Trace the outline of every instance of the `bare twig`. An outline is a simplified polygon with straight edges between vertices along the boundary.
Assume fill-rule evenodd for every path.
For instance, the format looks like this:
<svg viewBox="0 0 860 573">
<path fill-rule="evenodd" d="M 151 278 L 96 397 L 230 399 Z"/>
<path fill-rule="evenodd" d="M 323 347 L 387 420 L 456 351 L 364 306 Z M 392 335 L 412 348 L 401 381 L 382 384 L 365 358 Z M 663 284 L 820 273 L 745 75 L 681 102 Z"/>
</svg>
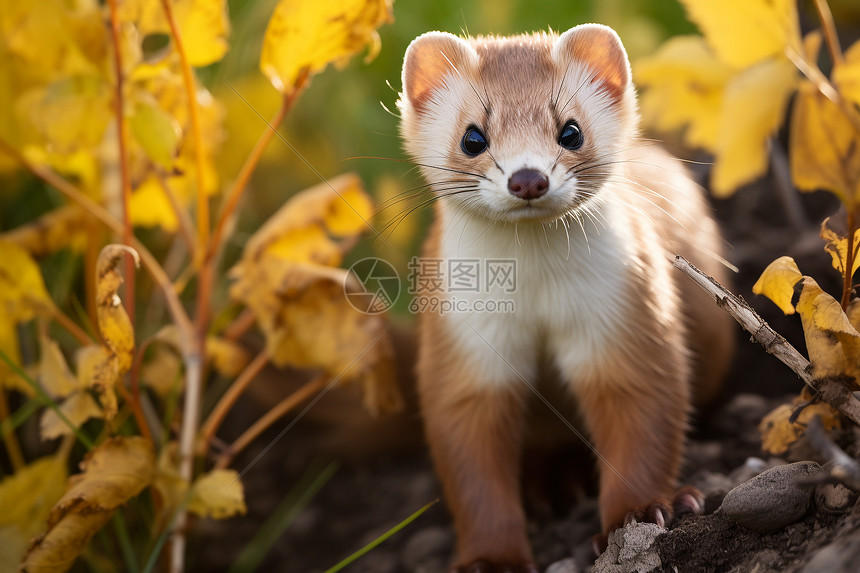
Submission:
<svg viewBox="0 0 860 573">
<path fill-rule="evenodd" d="M 227 450 L 221 454 L 216 463 L 216 468 L 224 468 L 228 466 L 236 455 L 280 418 L 287 414 L 294 408 L 330 383 L 331 379 L 326 375 L 320 375 L 315 378 L 293 392 L 270 410 L 233 442 Z"/>
<path fill-rule="evenodd" d="M 235 342 L 240 338 L 255 324 L 256 318 L 252 310 L 245 307 L 241 312 L 221 333 L 222 337 L 230 341 Z"/>
<path fill-rule="evenodd" d="M 181 32 L 174 16 L 172 4 L 173 0 L 161 0 L 164 13 L 169 25 L 173 46 L 179 56 L 192 131 L 195 156 L 197 191 L 197 211 L 198 241 L 199 251 L 195 253 L 195 262 L 198 264 L 202 263 L 202 259 L 199 255 L 205 253 L 209 236 L 209 211 L 208 198 L 204 185 L 204 169 L 203 140 L 193 72 L 187 57 L 182 39 Z"/>
<path fill-rule="evenodd" d="M 74 337 L 75 337 L 82 346 L 93 344 L 94 340 L 67 315 L 60 310 L 55 304 L 51 304 L 50 311 L 52 317 L 57 323 Z"/>
<path fill-rule="evenodd" d="M 816 9 L 821 23 L 831 59 L 834 65 L 842 63 L 843 57 L 840 44 L 833 17 L 829 6 L 825 0 L 815 0 Z"/>
<path fill-rule="evenodd" d="M 124 244 L 130 247 L 133 232 L 129 212 L 131 197 L 131 187 L 128 156 L 128 125 L 125 119 L 124 76 L 122 61 L 122 53 L 120 41 L 118 6 L 118 0 L 108 0 L 110 19 L 110 30 L 113 47 L 113 55 L 114 69 L 116 77 L 114 106 L 115 120 L 117 124 L 118 146 L 121 182 L 121 198 L 123 231 L 121 235 Z M 125 305 L 130 321 L 134 325 L 135 311 L 135 265 L 130 255 L 126 254 L 125 259 Z"/>
<path fill-rule="evenodd" d="M 754 340 L 760 343 L 768 353 L 772 354 L 789 367 L 813 390 L 820 394 L 823 399 L 832 405 L 835 409 L 860 426 L 860 403 L 849 389 L 837 380 L 825 379 L 813 379 L 811 373 L 811 364 L 798 351 L 773 329 L 741 298 L 736 296 L 714 279 L 701 271 L 680 255 L 675 255 L 674 266 L 683 272 L 714 299 L 718 306 L 725 310 L 746 330 L 752 334 Z"/>
<path fill-rule="evenodd" d="M 202 426 L 201 432 L 200 449 L 205 452 L 212 438 L 226 415 L 244 391 L 269 362 L 269 356 L 266 350 L 263 350 L 251 361 L 233 382 L 227 391 L 218 402 Z"/>
</svg>

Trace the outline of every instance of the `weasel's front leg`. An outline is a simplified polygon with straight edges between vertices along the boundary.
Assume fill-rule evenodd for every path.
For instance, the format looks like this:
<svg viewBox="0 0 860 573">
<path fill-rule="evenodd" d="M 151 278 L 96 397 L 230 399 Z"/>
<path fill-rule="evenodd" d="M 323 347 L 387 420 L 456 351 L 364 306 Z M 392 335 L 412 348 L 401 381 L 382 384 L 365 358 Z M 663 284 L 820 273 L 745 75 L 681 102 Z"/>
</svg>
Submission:
<svg viewBox="0 0 860 573">
<path fill-rule="evenodd" d="M 687 383 L 682 356 L 673 364 L 662 350 L 666 362 L 655 368 L 632 369 L 630 362 L 601 378 L 577 383 L 574 388 L 593 445 L 599 455 L 599 510 L 604 535 L 621 525 L 628 513 L 652 506 L 655 512 L 660 510 L 663 500 L 671 500 L 680 466 L 689 405 Z M 663 516 L 655 515 L 653 521 L 660 522 Z"/>
<path fill-rule="evenodd" d="M 437 471 L 442 483 L 448 506 L 454 518 L 457 535 L 457 564 L 451 571 L 536 573 L 526 533 L 526 522 L 521 502 L 519 472 L 524 408 L 521 381 L 481 381 L 470 378 L 470 369 L 462 364 L 449 346 L 443 354 L 437 354 L 434 348 L 424 347 L 419 370 L 419 385 L 426 432 Z M 436 346 L 425 337 L 428 346 Z"/>
</svg>

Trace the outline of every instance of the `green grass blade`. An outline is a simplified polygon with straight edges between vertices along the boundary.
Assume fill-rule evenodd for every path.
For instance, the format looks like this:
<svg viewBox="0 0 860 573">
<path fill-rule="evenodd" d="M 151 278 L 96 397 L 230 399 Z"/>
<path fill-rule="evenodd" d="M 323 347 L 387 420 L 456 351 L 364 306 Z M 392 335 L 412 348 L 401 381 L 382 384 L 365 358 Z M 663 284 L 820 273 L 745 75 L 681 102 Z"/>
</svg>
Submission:
<svg viewBox="0 0 860 573">
<path fill-rule="evenodd" d="M 36 412 L 41 405 L 37 400 L 28 400 L 7 418 L 0 423 L 0 438 L 5 438 L 6 435 L 14 431 L 32 415 Z"/>
<path fill-rule="evenodd" d="M 439 500 L 437 499 L 428 503 L 401 522 L 368 544 L 334 566 L 324 573 L 334 573 L 341 570 L 373 549 L 404 528 L 431 507 L 436 504 Z"/>
<path fill-rule="evenodd" d="M 130 573 L 138 573 L 139 569 L 136 554 L 129 535 L 124 519 L 119 513 L 119 511 L 115 511 L 112 517 L 120 546 L 126 565 L 126 570 Z"/>
<path fill-rule="evenodd" d="M 292 523 L 298 515 L 334 474 L 338 467 L 337 462 L 331 462 L 313 478 L 310 477 L 315 473 L 315 467 L 309 468 L 288 493 L 246 546 L 229 569 L 229 573 L 243 573 L 253 571 L 257 568 L 272 547 Z"/>
<path fill-rule="evenodd" d="M 88 450 L 92 450 L 94 446 L 93 442 L 78 428 L 74 425 L 64 413 L 60 409 L 56 402 L 33 380 L 25 372 L 0 349 L 0 358 L 8 364 L 11 369 L 23 379 L 32 387 L 42 404 L 53 409 L 58 416 L 73 432 L 77 438 Z"/>
</svg>

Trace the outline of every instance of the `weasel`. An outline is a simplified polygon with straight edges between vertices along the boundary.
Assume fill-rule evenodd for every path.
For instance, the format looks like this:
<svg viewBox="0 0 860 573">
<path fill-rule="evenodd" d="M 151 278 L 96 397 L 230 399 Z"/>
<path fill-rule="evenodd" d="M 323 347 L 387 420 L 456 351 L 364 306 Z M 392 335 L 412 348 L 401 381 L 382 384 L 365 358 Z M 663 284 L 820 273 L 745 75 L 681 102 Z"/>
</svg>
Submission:
<svg viewBox="0 0 860 573">
<path fill-rule="evenodd" d="M 526 521 L 520 497 L 521 448 L 534 426 L 526 417 L 526 404 L 563 388 L 598 460 L 600 517 L 604 537 L 631 513 L 667 525 L 674 510 L 701 511 L 702 500 L 694 489 L 675 491 L 691 403 L 714 396 L 732 351 L 731 319 L 671 266 L 671 255 L 681 253 L 718 280 L 727 280 L 718 256 L 721 240 L 703 194 L 676 159 L 637 137 L 638 111 L 627 55 L 615 31 L 590 23 L 564 32 L 504 37 L 463 38 L 435 31 L 417 37 L 406 50 L 399 106 L 403 143 L 437 196 L 436 217 L 423 251 L 424 260 L 459 261 L 515 261 L 516 288 L 496 284 L 477 292 L 456 292 L 460 312 L 442 312 L 431 306 L 419 315 L 418 383 L 426 435 L 458 537 L 454 571 L 537 571 L 527 538 Z M 492 300 L 513 303 L 511 312 L 480 312 L 473 303 Z M 419 278 L 418 297 L 433 295 L 451 302 L 454 292 L 430 293 Z M 567 405 L 546 400 L 552 407 L 540 415 L 552 417 Z M 555 374 L 550 381 L 539 379 L 546 366 Z"/>
</svg>

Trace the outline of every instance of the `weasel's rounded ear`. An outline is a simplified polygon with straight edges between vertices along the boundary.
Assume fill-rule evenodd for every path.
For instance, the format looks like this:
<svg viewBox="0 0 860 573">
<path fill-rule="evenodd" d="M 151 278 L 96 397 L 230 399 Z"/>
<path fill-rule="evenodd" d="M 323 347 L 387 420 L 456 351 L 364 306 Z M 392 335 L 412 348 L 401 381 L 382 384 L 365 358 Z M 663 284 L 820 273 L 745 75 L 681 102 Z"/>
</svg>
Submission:
<svg viewBox="0 0 860 573">
<path fill-rule="evenodd" d="M 626 52 L 620 39 L 615 31 L 607 26 L 596 24 L 583 24 L 570 29 L 560 36 L 553 47 L 552 54 L 554 61 L 565 70 L 572 62 L 587 65 L 594 74 L 594 81 L 603 84 L 611 96 L 620 100 L 631 82 L 630 66 Z"/>
<path fill-rule="evenodd" d="M 432 91 L 444 85 L 446 77 L 452 75 L 468 77 L 477 60 L 477 54 L 467 42 L 449 33 L 437 32 L 428 32 L 417 37 L 408 47 L 405 55 L 402 76 L 403 94 L 412 106 L 420 111 L 426 103 Z"/>
</svg>

